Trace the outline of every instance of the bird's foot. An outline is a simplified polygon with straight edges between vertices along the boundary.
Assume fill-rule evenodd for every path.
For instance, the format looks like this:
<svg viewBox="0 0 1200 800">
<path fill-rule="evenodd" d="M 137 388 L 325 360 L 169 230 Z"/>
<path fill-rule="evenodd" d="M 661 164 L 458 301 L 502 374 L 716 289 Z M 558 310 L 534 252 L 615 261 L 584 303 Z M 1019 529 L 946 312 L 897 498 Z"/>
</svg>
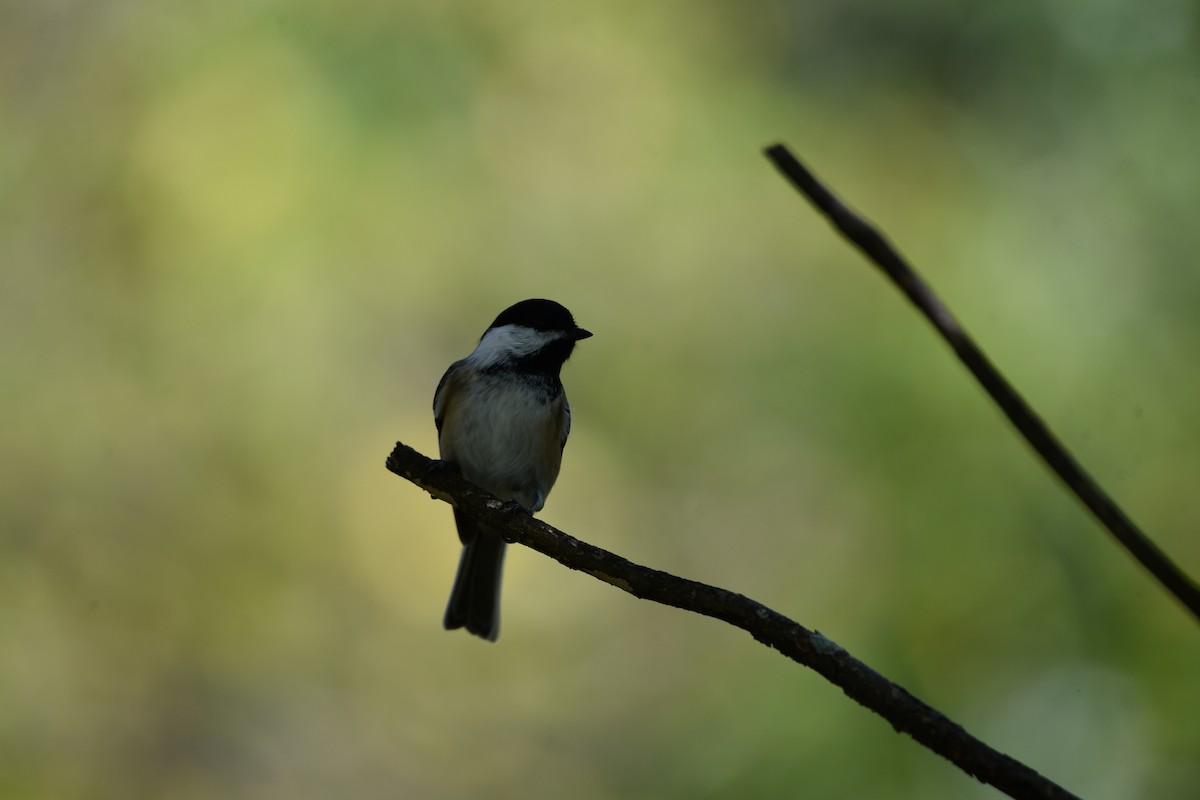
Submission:
<svg viewBox="0 0 1200 800">
<path fill-rule="evenodd" d="M 524 505 L 514 500 L 508 500 L 503 502 L 501 508 L 502 512 L 508 515 L 512 515 L 531 516 L 531 511 Z M 510 534 L 506 533 L 502 533 L 502 540 L 509 544 L 513 544 L 518 540 Z"/>
<path fill-rule="evenodd" d="M 437 460 L 433 460 L 429 468 L 430 472 L 439 472 L 450 471 L 461 475 L 461 471 L 459 467 L 456 463 L 439 459 Z"/>
</svg>

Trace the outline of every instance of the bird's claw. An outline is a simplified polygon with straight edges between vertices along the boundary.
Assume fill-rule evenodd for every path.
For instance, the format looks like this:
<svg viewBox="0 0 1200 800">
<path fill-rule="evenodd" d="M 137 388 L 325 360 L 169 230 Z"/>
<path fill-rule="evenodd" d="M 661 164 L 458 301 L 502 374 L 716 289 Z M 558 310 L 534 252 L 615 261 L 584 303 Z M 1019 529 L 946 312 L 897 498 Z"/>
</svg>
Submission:
<svg viewBox="0 0 1200 800">
<path fill-rule="evenodd" d="M 512 500 L 507 500 L 502 503 L 501 509 L 504 514 L 519 514 L 523 516 L 528 516 L 532 514 L 527 507 L 516 501 Z M 506 543 L 511 544 L 515 543 L 517 539 L 509 533 L 502 533 L 501 537 Z"/>
</svg>

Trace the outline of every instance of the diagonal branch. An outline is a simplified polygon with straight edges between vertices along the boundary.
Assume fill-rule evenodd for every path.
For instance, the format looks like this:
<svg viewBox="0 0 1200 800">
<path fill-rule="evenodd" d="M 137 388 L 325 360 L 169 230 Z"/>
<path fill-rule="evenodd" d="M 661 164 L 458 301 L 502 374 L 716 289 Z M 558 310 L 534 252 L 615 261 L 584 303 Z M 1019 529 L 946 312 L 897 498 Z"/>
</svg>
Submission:
<svg viewBox="0 0 1200 800">
<path fill-rule="evenodd" d="M 931 289 L 876 228 L 845 205 L 780 143 L 765 149 L 766 155 L 797 189 L 853 244 L 881 269 L 929 320 L 1030 445 L 1113 536 L 1162 586 L 1200 621 L 1200 587 L 1151 541 L 1084 469 L 990 361 Z"/>
<path fill-rule="evenodd" d="M 757 640 L 818 673 L 842 689 L 849 697 L 883 717 L 898 731 L 903 732 L 974 777 L 1019 800 L 1063 800 L 1076 797 L 1022 763 L 986 745 L 945 716 L 886 679 L 827 638 L 742 595 L 638 565 L 615 554 L 576 539 L 512 507 L 400 442 L 386 461 L 387 469 L 504 535 L 506 540 L 521 544 L 638 597 L 722 620 L 748 632 Z"/>
</svg>

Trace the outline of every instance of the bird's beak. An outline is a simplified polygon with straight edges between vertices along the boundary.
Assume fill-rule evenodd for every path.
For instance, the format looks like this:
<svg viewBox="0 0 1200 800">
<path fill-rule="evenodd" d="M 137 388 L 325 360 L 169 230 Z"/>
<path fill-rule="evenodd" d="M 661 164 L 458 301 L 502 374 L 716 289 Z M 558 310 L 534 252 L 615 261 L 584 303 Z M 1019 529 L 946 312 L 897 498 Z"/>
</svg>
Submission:
<svg viewBox="0 0 1200 800">
<path fill-rule="evenodd" d="M 576 327 L 573 333 L 573 338 L 577 341 L 594 336 L 591 332 L 580 327 Z"/>
</svg>

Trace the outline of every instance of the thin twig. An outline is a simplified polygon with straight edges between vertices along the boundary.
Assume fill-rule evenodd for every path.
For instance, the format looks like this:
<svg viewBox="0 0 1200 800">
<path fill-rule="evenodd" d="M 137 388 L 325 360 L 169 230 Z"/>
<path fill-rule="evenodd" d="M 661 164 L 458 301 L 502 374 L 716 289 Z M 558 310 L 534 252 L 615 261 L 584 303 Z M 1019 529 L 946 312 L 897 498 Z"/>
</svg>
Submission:
<svg viewBox="0 0 1200 800">
<path fill-rule="evenodd" d="M 875 227 L 847 207 L 780 143 L 765 149 L 766 155 L 800 192 L 853 244 L 881 269 L 929 320 L 1031 446 L 1123 547 L 1200 621 L 1200 587 L 1148 538 L 1084 469 L 990 361 L 931 289 Z"/>
<path fill-rule="evenodd" d="M 722 620 L 750 633 L 757 640 L 818 673 L 842 689 L 849 697 L 883 717 L 894 727 L 955 764 L 964 772 L 1019 800 L 1066 799 L 1076 797 L 1022 763 L 982 743 L 944 715 L 886 679 L 827 638 L 742 595 L 635 564 L 615 554 L 579 540 L 504 503 L 450 470 L 399 442 L 386 461 L 387 469 L 480 521 L 506 538 L 549 556 L 570 569 L 581 571 L 637 597 Z"/>
</svg>

